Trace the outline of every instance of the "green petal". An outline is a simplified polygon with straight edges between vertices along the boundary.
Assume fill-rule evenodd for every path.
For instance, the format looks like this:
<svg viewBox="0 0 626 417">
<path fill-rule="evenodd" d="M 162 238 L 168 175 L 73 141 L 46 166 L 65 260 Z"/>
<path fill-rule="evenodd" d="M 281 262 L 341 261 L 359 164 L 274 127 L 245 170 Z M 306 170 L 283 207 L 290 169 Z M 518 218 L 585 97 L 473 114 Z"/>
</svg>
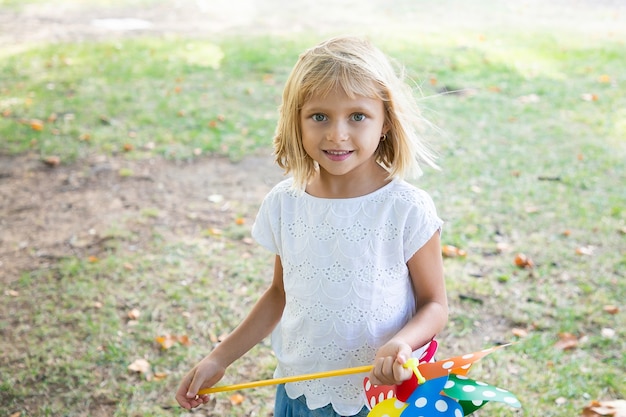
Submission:
<svg viewBox="0 0 626 417">
<path fill-rule="evenodd" d="M 506 390 L 498 388 L 488 384 L 470 379 L 464 376 L 451 374 L 443 390 L 446 395 L 461 401 L 495 401 L 502 402 L 516 408 L 521 407 L 521 403 L 513 394 Z"/>
</svg>

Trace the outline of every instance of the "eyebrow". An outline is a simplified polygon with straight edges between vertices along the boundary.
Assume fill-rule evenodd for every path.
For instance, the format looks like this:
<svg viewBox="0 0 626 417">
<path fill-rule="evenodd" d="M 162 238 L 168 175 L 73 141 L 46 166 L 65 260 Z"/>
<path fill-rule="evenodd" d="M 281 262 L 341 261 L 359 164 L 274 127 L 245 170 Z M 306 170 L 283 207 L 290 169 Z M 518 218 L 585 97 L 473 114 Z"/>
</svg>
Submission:
<svg viewBox="0 0 626 417">
<path fill-rule="evenodd" d="M 308 113 L 320 112 L 324 113 L 329 111 L 334 106 L 331 104 L 320 104 L 314 103 L 312 106 L 309 101 L 303 104 L 301 111 L 305 111 Z M 374 103 L 369 103 L 365 104 L 357 104 L 351 105 L 345 108 L 349 113 L 361 112 L 364 113 L 369 113 L 377 110 Z"/>
</svg>

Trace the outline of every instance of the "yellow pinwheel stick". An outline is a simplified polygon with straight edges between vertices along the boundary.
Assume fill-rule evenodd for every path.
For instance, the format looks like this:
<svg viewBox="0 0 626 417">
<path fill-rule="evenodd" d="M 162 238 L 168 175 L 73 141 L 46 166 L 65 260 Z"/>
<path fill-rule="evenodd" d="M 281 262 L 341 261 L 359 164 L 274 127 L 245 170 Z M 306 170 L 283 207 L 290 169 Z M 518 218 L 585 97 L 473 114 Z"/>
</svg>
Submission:
<svg viewBox="0 0 626 417">
<path fill-rule="evenodd" d="M 282 384 L 307 380 L 325 378 L 370 372 L 373 367 L 372 365 L 363 366 L 315 373 L 294 376 L 255 381 L 231 385 L 221 386 L 202 389 L 198 392 L 198 395 L 202 395 L 230 391 L 273 385 Z"/>
</svg>

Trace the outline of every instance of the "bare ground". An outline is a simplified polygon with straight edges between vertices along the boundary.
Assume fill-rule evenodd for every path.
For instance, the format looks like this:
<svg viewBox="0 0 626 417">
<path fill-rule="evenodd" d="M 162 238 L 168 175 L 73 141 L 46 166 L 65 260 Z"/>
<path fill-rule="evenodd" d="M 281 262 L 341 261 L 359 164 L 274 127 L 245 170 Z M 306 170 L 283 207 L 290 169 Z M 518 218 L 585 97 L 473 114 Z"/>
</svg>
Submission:
<svg viewBox="0 0 626 417">
<path fill-rule="evenodd" d="M 149 209 L 159 213 L 157 221 L 167 229 L 181 233 L 194 233 L 198 228 L 219 227 L 232 221 L 233 214 L 227 210 L 217 209 L 210 196 L 219 195 L 253 210 L 271 186 L 283 176 L 268 157 L 249 157 L 236 164 L 222 158 L 208 157 L 185 163 L 156 159 L 135 161 L 99 156 L 71 165 L 52 168 L 42 163 L 38 157 L 22 155 L 15 157 L 0 156 L 0 245 L 0 271 L 5 285 L 18 278 L 21 272 L 48 267 L 62 258 L 76 256 L 97 256 L 107 238 L 107 230 L 120 219 L 140 217 L 142 210 Z M 125 226 L 137 229 L 128 231 L 145 237 L 154 224 L 135 223 Z M 121 168 L 134 173 L 131 177 L 119 176 Z"/>
</svg>

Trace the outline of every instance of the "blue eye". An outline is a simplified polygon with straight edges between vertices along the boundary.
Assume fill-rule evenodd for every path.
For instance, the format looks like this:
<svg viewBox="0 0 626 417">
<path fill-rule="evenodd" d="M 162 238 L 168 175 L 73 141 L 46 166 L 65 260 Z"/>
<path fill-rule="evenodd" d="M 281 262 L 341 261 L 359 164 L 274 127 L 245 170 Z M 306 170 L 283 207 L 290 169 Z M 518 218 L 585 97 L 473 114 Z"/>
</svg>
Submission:
<svg viewBox="0 0 626 417">
<path fill-rule="evenodd" d="M 312 116 L 312 119 L 317 122 L 321 122 L 326 120 L 326 116 L 322 114 L 317 113 Z"/>
<path fill-rule="evenodd" d="M 352 115 L 352 119 L 357 122 L 362 121 L 364 120 L 366 116 L 362 113 L 356 113 Z"/>
</svg>

